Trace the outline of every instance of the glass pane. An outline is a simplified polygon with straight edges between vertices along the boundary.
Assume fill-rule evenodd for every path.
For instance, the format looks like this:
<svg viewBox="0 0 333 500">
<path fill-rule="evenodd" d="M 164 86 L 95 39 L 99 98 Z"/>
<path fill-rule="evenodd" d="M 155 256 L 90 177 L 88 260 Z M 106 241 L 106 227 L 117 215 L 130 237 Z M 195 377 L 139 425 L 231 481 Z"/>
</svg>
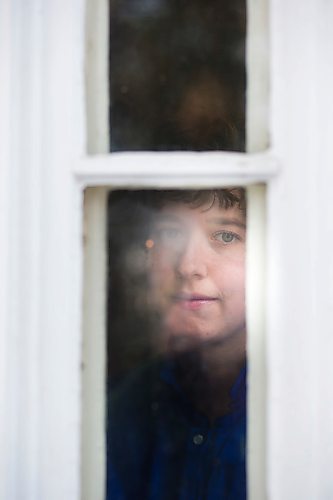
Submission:
<svg viewBox="0 0 333 500">
<path fill-rule="evenodd" d="M 246 500 L 246 335 L 245 302 L 246 196 L 243 187 L 217 190 L 120 191 L 112 192 L 109 197 L 108 222 L 109 269 L 108 316 L 108 404 L 107 437 L 107 500 L 150 500 L 216 499 Z"/>
<path fill-rule="evenodd" d="M 110 0 L 110 122 L 112 151 L 133 150 L 219 150 L 244 151 L 245 143 L 245 62 L 246 0 Z"/>
</svg>

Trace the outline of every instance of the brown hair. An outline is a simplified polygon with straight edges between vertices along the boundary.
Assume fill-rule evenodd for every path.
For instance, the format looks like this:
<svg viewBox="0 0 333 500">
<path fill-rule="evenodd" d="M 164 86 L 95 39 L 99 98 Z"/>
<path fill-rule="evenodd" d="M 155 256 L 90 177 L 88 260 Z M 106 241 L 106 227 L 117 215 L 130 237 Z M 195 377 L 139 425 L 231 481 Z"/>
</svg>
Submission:
<svg viewBox="0 0 333 500">
<path fill-rule="evenodd" d="M 182 203 L 189 204 L 193 209 L 209 203 L 211 207 L 217 202 L 219 207 L 227 209 L 237 205 L 241 211 L 246 211 L 246 192 L 244 188 L 236 187 L 231 188 L 209 189 L 187 190 L 183 189 L 163 190 L 136 190 L 132 191 L 124 190 L 115 191 L 110 194 L 109 207 L 116 205 L 126 211 L 130 208 L 139 207 L 160 209 L 169 203 Z"/>
</svg>

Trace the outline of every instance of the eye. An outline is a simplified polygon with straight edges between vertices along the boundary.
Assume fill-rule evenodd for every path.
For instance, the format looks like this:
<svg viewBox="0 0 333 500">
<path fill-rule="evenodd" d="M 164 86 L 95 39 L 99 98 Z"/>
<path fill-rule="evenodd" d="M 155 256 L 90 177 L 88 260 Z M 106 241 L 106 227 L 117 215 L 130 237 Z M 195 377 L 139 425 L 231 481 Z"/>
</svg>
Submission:
<svg viewBox="0 0 333 500">
<path fill-rule="evenodd" d="M 159 236 L 161 239 L 168 240 L 174 240 L 180 238 L 182 234 L 181 230 L 179 228 L 167 227 L 165 228 L 161 228 L 159 231 Z"/>
<path fill-rule="evenodd" d="M 240 239 L 238 235 L 232 232 L 228 231 L 220 231 L 216 233 L 213 236 L 214 239 L 225 244 L 228 244 Z"/>
<path fill-rule="evenodd" d="M 184 232 L 181 227 L 173 226 L 166 226 L 164 227 L 157 228 L 156 235 L 157 239 L 161 245 L 171 246 L 173 247 L 177 247 L 181 245 L 184 239 Z"/>
<path fill-rule="evenodd" d="M 181 233 L 180 229 L 173 227 L 167 227 L 163 229 L 161 229 L 160 234 L 162 237 L 163 238 L 169 239 L 172 240 L 180 237 Z"/>
</svg>

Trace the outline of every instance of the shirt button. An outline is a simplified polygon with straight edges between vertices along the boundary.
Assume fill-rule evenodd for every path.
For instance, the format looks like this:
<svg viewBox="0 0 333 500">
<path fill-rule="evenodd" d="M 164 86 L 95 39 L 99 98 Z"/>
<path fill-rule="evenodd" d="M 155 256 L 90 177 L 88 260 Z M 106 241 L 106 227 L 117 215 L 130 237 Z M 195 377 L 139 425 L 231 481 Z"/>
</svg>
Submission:
<svg viewBox="0 0 333 500">
<path fill-rule="evenodd" d="M 196 445 L 200 445 L 202 444 L 204 440 L 204 436 L 202 434 L 198 434 L 193 437 L 193 443 Z"/>
</svg>

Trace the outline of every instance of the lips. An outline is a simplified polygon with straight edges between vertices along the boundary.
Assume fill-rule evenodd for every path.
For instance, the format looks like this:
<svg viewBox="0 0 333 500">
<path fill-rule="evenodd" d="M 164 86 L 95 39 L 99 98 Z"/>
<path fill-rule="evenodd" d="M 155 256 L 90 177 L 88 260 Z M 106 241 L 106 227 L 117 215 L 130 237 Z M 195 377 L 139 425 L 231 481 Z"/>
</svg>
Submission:
<svg viewBox="0 0 333 500">
<path fill-rule="evenodd" d="M 211 305 L 215 303 L 219 300 L 217 297 L 209 296 L 201 294 L 180 293 L 173 296 L 173 300 L 181 307 L 188 310 L 197 310 L 204 307 Z"/>
</svg>

